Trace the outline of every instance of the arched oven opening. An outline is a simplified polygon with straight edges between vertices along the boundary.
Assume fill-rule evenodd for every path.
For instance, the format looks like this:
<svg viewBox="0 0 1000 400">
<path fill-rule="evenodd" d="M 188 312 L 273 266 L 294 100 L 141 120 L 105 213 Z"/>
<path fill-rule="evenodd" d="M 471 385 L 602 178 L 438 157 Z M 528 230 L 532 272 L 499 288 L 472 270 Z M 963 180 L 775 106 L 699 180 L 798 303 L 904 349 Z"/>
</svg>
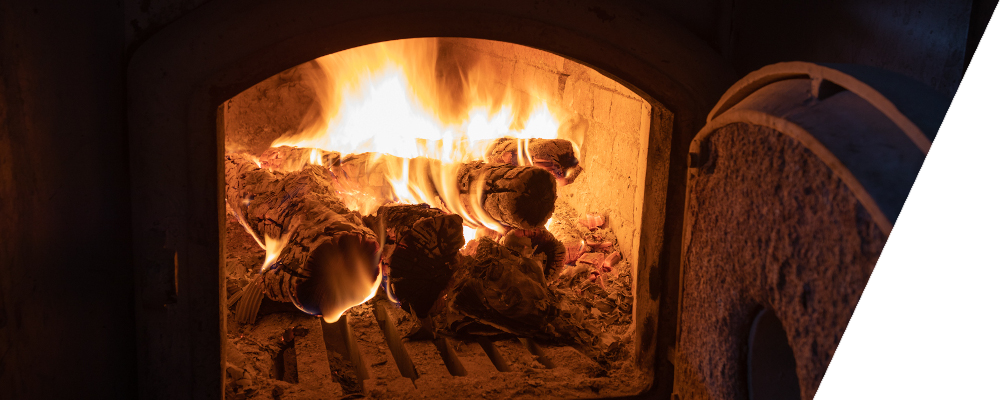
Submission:
<svg viewBox="0 0 1000 400">
<path fill-rule="evenodd" d="M 621 18 L 639 17 L 628 8 L 521 9 L 517 4 L 430 8 L 426 5 L 406 5 L 389 13 L 360 2 L 349 6 L 304 2 L 248 6 L 223 2 L 199 9 L 186 23 L 172 25 L 136 51 L 129 66 L 131 148 L 137 259 L 145 266 L 136 273 L 140 390 L 146 397 L 224 396 L 227 381 L 239 382 L 244 372 L 227 364 L 240 356 L 228 354 L 228 328 L 238 324 L 223 320 L 230 311 L 228 303 L 241 285 L 228 286 L 225 266 L 236 265 L 226 258 L 226 132 L 236 125 L 228 120 L 224 103 L 289 68 L 338 51 L 400 38 L 441 37 L 482 38 L 526 45 L 582 69 L 594 68 L 587 76 L 606 83 L 593 101 L 614 127 L 648 120 L 648 138 L 630 134 L 629 147 L 645 139 L 634 165 L 645 162 L 645 177 L 609 170 L 632 178 L 636 191 L 614 195 L 635 198 L 641 188 L 658 187 L 656 191 L 644 191 L 640 210 L 633 210 L 633 232 L 615 232 L 628 204 L 606 204 L 588 212 L 601 215 L 619 243 L 631 235 L 634 253 L 628 261 L 632 289 L 630 361 L 644 377 L 629 385 L 653 394 L 672 391 L 672 368 L 667 356 L 675 339 L 676 302 L 679 240 L 684 200 L 685 151 L 670 151 L 684 148 L 733 74 L 707 47 L 673 22 L 657 18 L 613 28 L 565 18 L 569 9 L 589 15 L 610 12 Z M 549 89 L 556 92 L 588 87 L 570 79 L 575 71 L 559 71 Z M 614 107 L 639 108 L 622 120 L 610 113 L 609 93 L 622 93 Z M 315 330 L 291 330 L 288 340 L 310 340 L 319 347 Z M 551 76 L 558 68 L 521 68 L 518 72 Z M 281 358 L 298 359 L 299 352 L 280 344 Z M 608 148 L 595 150 L 593 158 L 609 159 Z M 618 190 L 615 185 L 631 190 L 623 179 L 600 191 Z M 521 353 L 537 343 L 513 343 Z M 289 367 L 275 365 L 274 377 L 293 369 Z M 267 247 L 267 235 L 266 231 L 257 237 Z M 510 355 L 489 350 L 487 356 Z M 624 260 L 630 250 L 618 248 Z M 351 336 L 341 327 L 340 337 Z M 352 354 L 348 347 L 338 354 Z M 633 131 L 647 132 L 643 125 Z"/>
<path fill-rule="evenodd" d="M 274 75 L 222 103 L 219 134 L 225 138 L 225 260 L 227 397 L 262 391 L 307 391 L 316 396 L 377 395 L 398 398 L 422 395 L 438 398 L 483 394 L 505 398 L 535 395 L 563 398 L 636 395 L 651 387 L 650 349 L 635 334 L 651 328 L 655 306 L 647 296 L 636 296 L 636 287 L 649 286 L 653 266 L 643 249 L 663 227 L 663 210 L 643 208 L 647 196 L 650 204 L 662 203 L 667 180 L 646 166 L 666 164 L 668 155 L 649 143 L 669 142 L 672 114 L 660 104 L 653 105 L 617 81 L 571 59 L 516 44 L 467 38 L 422 38 L 376 43 L 324 56 Z"/>
<path fill-rule="evenodd" d="M 813 397 L 948 104 L 897 75 L 866 67 L 789 62 L 767 66 L 738 81 L 730 65 L 700 39 L 658 13 L 613 5 L 429 4 L 398 3 L 390 12 L 375 4 L 298 1 L 249 3 L 218 1 L 206 5 L 154 35 L 134 52 L 128 70 L 129 116 L 140 395 L 144 398 L 311 397 L 319 393 L 384 395 L 445 394 L 450 396 L 746 398 L 752 389 L 748 342 L 759 309 L 773 310 L 792 350 L 801 398 Z M 467 149 L 477 140 L 440 136 L 440 130 L 473 131 L 469 110 L 484 105 L 480 127 L 501 126 L 480 137 L 482 155 L 431 160 L 428 153 L 382 151 L 376 159 L 365 143 L 334 143 L 312 134 L 343 130 L 340 107 L 317 107 L 316 82 L 337 82 L 322 57 L 401 38 L 436 38 L 435 67 L 416 75 L 424 97 L 415 109 L 383 116 L 379 105 L 372 123 L 431 127 L 434 133 L 388 143 L 401 148 Z M 561 248 L 575 258 L 575 265 L 552 265 Z M 484 65 L 492 73 L 486 80 L 469 73 Z M 393 85 L 355 84 L 356 89 L 394 89 Z M 449 106 L 424 109 L 443 97 Z M 344 97 L 321 91 L 333 104 Z M 532 147 L 568 141 L 544 151 Z"/>
</svg>

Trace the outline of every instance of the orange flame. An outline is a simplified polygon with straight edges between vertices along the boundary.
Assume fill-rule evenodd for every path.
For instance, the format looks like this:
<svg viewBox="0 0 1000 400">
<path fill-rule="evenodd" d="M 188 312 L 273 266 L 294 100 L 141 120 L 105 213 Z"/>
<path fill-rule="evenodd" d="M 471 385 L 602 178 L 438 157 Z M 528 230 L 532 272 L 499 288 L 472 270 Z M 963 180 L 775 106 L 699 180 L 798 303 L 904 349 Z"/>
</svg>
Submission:
<svg viewBox="0 0 1000 400">
<path fill-rule="evenodd" d="M 264 245 L 262 246 L 265 250 L 265 259 L 261 269 L 265 271 L 275 262 L 287 244 L 291 235 L 286 233 L 275 239 L 268 235 L 264 234 Z"/>
<path fill-rule="evenodd" d="M 558 110 L 552 110 L 540 90 L 515 91 L 497 83 L 498 72 L 474 60 L 457 74 L 457 79 L 445 79 L 439 74 L 437 38 L 399 40 L 373 44 L 336 53 L 316 59 L 317 70 L 306 78 L 316 92 L 318 110 L 314 118 L 305 120 L 297 133 L 280 137 L 271 146 L 313 147 L 345 154 L 371 152 L 396 156 L 404 159 L 383 159 L 386 176 L 398 203 L 425 203 L 441 206 L 463 217 L 467 226 L 502 230 L 500 224 L 488 216 L 476 201 L 469 210 L 459 199 L 456 184 L 458 163 L 484 159 L 487 146 L 494 140 L 501 137 L 553 139 L 559 137 L 560 118 Z M 364 199 L 349 199 L 348 206 L 361 213 L 371 213 L 378 205 Z M 526 140 L 518 140 L 518 159 L 521 165 L 530 165 L 531 157 Z M 439 167 L 416 162 L 415 157 L 425 157 L 442 161 Z M 482 181 L 476 191 L 482 193 Z"/>
<path fill-rule="evenodd" d="M 347 154 L 352 153 L 376 152 L 409 158 L 422 156 L 450 162 L 469 161 L 482 154 L 489 140 L 507 136 L 522 138 L 556 138 L 560 120 L 548 108 L 548 102 L 540 97 L 540 91 L 524 94 L 496 84 L 496 72 L 484 67 L 473 67 L 459 72 L 461 83 L 457 88 L 438 78 L 436 39 L 407 39 L 373 44 L 336 53 L 316 59 L 319 70 L 306 76 L 316 93 L 318 110 L 315 118 L 305 120 L 297 133 L 277 139 L 272 145 L 322 148 Z"/>
<path fill-rule="evenodd" d="M 559 100 L 546 98 L 545 91 L 528 87 L 514 90 L 497 80 L 500 72 L 477 60 L 462 64 L 456 73 L 439 65 L 438 39 L 407 39 L 373 44 L 335 53 L 315 60 L 313 71 L 306 74 L 306 83 L 315 90 L 316 112 L 303 121 L 298 131 L 279 138 L 271 146 L 312 147 L 343 154 L 372 153 L 393 155 L 368 164 L 369 172 L 381 168 L 397 202 L 410 204 L 425 203 L 444 208 L 464 218 L 466 242 L 475 237 L 476 228 L 486 228 L 502 233 L 506 230 L 482 208 L 484 181 L 478 180 L 472 184 L 473 200 L 469 205 L 460 200 L 457 180 L 460 163 L 485 159 L 487 147 L 493 140 L 503 137 L 519 138 L 517 157 L 521 165 L 530 165 L 532 156 L 528 150 L 528 139 L 553 139 L 570 134 L 570 123 L 561 135 L 562 115 L 571 115 L 549 107 Z M 375 198 L 360 191 L 347 190 L 343 194 L 348 208 L 370 215 L 379 205 Z M 344 309 L 324 310 L 324 318 L 337 319 Z M 310 156 L 310 163 L 320 163 L 315 150 Z M 578 143 L 574 137 L 561 137 Z M 369 292 L 375 293 L 378 283 Z"/>
</svg>

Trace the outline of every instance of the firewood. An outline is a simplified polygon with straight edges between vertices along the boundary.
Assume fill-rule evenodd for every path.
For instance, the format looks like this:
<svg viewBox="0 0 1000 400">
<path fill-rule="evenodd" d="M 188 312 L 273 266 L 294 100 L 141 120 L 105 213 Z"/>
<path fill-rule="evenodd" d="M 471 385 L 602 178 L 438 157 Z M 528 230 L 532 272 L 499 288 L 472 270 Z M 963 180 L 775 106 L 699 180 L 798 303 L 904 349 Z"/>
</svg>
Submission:
<svg viewBox="0 0 1000 400">
<path fill-rule="evenodd" d="M 408 197 L 461 215 L 463 210 L 467 216 L 475 216 L 475 210 L 482 210 L 488 218 L 501 225 L 516 229 L 533 229 L 542 227 L 555 210 L 556 184 L 553 176 L 541 168 L 472 162 L 457 164 L 446 164 L 439 161 L 422 157 L 407 159 L 391 156 L 365 153 L 343 156 L 340 167 L 334 168 L 335 179 L 347 181 L 343 186 L 374 196 L 379 204 L 388 203 L 400 197 Z M 407 171 L 408 193 L 394 193 L 388 176 L 399 176 L 404 169 Z M 469 221 L 471 225 L 479 225 L 478 221 Z"/>
<path fill-rule="evenodd" d="M 548 317 L 555 313 L 550 291 L 545 287 L 542 266 L 530 259 L 517 255 L 505 247 L 487 238 L 481 238 L 474 258 L 467 260 L 457 272 L 447 296 L 447 308 L 470 318 L 479 323 L 519 336 L 533 337 L 548 336 L 546 328 Z"/>
<path fill-rule="evenodd" d="M 360 215 L 349 210 L 339 198 L 324 167 L 309 165 L 298 171 L 288 173 L 260 168 L 254 159 L 244 154 L 226 155 L 226 201 L 240 222 L 259 243 L 268 249 L 269 257 L 262 269 L 260 283 L 265 294 L 272 300 L 290 302 L 307 313 L 323 316 L 327 322 L 335 322 L 347 308 L 362 302 L 372 294 L 380 277 L 376 257 L 378 246 L 374 233 L 363 224 Z"/>
<path fill-rule="evenodd" d="M 380 207 L 375 214 L 364 218 L 365 223 L 374 231 L 386 237 L 382 255 L 382 264 L 388 272 L 390 290 L 405 310 L 411 310 L 420 318 L 426 317 L 429 310 L 449 281 L 458 258 L 458 254 L 464 243 L 461 217 L 430 207 L 426 204 L 414 205 L 393 204 Z"/>
<path fill-rule="evenodd" d="M 573 294 L 561 289 L 555 290 L 544 282 L 541 264 L 520 255 L 484 236 L 480 241 L 475 257 L 464 257 L 447 289 L 442 310 L 434 318 L 445 333 L 458 336 L 510 334 L 523 338 L 530 338 L 573 346 L 585 355 L 602 364 L 621 343 L 601 330 L 597 318 L 590 309 L 574 299 Z"/>
<path fill-rule="evenodd" d="M 544 228 L 539 229 L 517 230 L 511 230 L 501 239 L 500 243 L 511 249 L 516 248 L 511 244 L 507 244 L 517 238 L 523 238 L 524 244 L 519 246 L 527 250 L 520 250 L 521 255 L 528 257 L 533 257 L 536 255 L 544 255 L 543 266 L 544 275 L 548 281 L 559 274 L 563 266 L 567 259 L 567 250 L 563 243 L 556 239 L 554 235 Z"/>
<path fill-rule="evenodd" d="M 268 148 L 260 155 L 259 160 L 262 167 L 278 171 L 289 172 L 297 171 L 310 164 L 319 165 L 329 169 L 340 165 L 340 153 L 313 148 L 302 148 L 286 146 Z"/>
<path fill-rule="evenodd" d="M 492 218 L 507 227 L 518 229 L 535 229 L 543 227 L 554 212 L 556 195 L 556 183 L 554 177 L 543 169 L 535 167 L 520 167 L 501 164 L 491 164 L 472 162 L 460 166 L 458 174 L 458 184 L 460 197 L 465 207 L 471 208 L 474 201 L 478 201 L 483 210 Z"/>
<path fill-rule="evenodd" d="M 542 227 L 554 211 L 557 185 L 554 177 L 543 168 L 502 164 L 489 164 L 477 161 L 457 164 L 449 164 L 423 157 L 408 159 L 375 153 L 348 154 L 335 161 L 339 153 L 302 148 L 280 147 L 266 150 L 260 160 L 261 166 L 277 171 L 293 171 L 297 167 L 311 164 L 304 159 L 310 159 L 312 164 L 320 164 L 328 170 L 334 182 L 333 187 L 342 194 L 350 196 L 352 208 L 368 214 L 380 205 L 397 201 L 403 198 L 430 204 L 471 219 L 469 225 L 479 226 L 485 223 L 475 216 L 480 209 L 487 221 L 515 229 L 533 229 Z M 390 179 L 401 176 L 406 170 L 405 188 L 394 189 Z M 397 193 L 393 190 L 406 190 L 406 193 Z"/>
<path fill-rule="evenodd" d="M 491 163 L 503 163 L 515 166 L 522 165 L 532 165 L 544 169 L 553 175 L 560 186 L 572 183 L 582 172 L 582 168 L 576 155 L 572 142 L 564 139 L 517 139 L 506 137 L 494 140 L 488 147 L 486 153 L 486 159 Z"/>
</svg>

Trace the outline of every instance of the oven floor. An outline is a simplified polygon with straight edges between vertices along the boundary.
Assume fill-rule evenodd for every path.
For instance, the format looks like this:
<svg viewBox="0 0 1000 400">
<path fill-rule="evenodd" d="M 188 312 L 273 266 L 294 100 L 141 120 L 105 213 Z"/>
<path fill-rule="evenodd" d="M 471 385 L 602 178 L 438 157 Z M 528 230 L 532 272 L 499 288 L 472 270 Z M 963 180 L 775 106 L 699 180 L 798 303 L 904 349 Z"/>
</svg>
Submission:
<svg viewBox="0 0 1000 400">
<path fill-rule="evenodd" d="M 403 343 L 421 377 L 414 382 L 401 375 L 371 312 L 371 304 L 354 307 L 348 314 L 364 362 L 368 367 L 372 378 L 364 382 L 364 394 L 358 392 L 353 398 L 391 399 L 536 398 L 560 399 L 609 397 L 634 394 L 642 389 L 642 374 L 628 361 L 616 362 L 607 370 L 570 347 L 544 346 L 547 357 L 557 366 L 549 370 L 537 361 L 519 341 L 513 339 L 494 341 L 495 345 L 511 366 L 511 372 L 498 372 L 477 343 L 450 341 L 469 375 L 456 377 L 450 375 L 432 342 L 404 339 Z M 322 392 L 328 398 L 351 398 L 352 393 L 335 384 L 327 388 L 307 387 L 308 381 L 332 376 L 314 371 L 298 370 L 298 383 L 285 382 L 275 377 L 274 366 L 283 333 L 290 328 L 320 329 L 319 319 L 302 314 L 281 312 L 265 315 L 252 327 L 242 327 L 230 330 L 227 353 L 228 365 L 244 372 L 249 380 L 244 387 L 227 373 L 227 399 L 284 399 L 307 398 Z M 330 372 L 354 375 L 350 369 Z"/>
<path fill-rule="evenodd" d="M 617 311 L 602 329 L 618 337 L 625 352 L 613 358 L 607 367 L 603 367 L 569 346 L 542 346 L 555 368 L 546 368 L 515 338 L 492 342 L 510 365 L 510 372 L 498 372 L 478 343 L 449 340 L 468 375 L 451 376 L 432 341 L 403 339 L 403 344 L 420 376 L 414 381 L 401 375 L 372 311 L 371 302 L 352 308 L 346 314 L 364 363 L 371 376 L 361 384 L 352 368 L 334 353 L 327 355 L 322 340 L 320 319 L 274 304 L 262 306 L 258 320 L 254 325 L 227 324 L 227 348 L 226 399 L 262 399 L 363 398 L 381 399 L 548 398 L 554 399 L 611 397 L 636 394 L 647 386 L 646 373 L 637 369 L 631 361 L 631 314 Z M 226 264 L 227 290 L 231 294 L 243 286 L 263 260 L 263 251 L 231 216 L 227 218 Z M 288 357 L 282 353 L 283 335 L 287 338 L 295 327 L 306 328 L 295 331 L 295 362 L 298 366 L 296 383 L 282 380 L 280 363 L 288 369 Z M 615 296 L 630 296 L 631 279 L 628 264 L 624 260 L 615 275 L 607 278 L 608 290 Z M 571 225 L 575 214 L 563 207 L 558 206 L 553 231 L 565 230 L 558 225 Z M 578 276 L 571 285 L 568 280 L 558 286 L 566 290 L 583 288 L 584 294 L 589 284 Z M 319 345 L 298 345 L 310 341 L 318 341 Z M 235 321 L 231 309 L 227 321 Z M 329 364 L 329 369 L 315 367 Z"/>
</svg>

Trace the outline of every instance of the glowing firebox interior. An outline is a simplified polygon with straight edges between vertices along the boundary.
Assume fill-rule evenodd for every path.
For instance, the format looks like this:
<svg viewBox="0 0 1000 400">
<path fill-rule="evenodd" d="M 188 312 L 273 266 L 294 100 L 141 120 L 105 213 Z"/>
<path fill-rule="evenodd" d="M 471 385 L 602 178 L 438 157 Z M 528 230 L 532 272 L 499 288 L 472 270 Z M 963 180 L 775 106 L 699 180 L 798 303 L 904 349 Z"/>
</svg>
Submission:
<svg viewBox="0 0 1000 400">
<path fill-rule="evenodd" d="M 564 366 L 536 354 L 532 360 L 513 357 L 514 373 L 551 375 L 541 381 L 554 398 L 634 394 L 648 384 L 631 364 L 633 268 L 629 262 L 637 252 L 642 194 L 642 137 L 648 137 L 650 105 L 618 83 L 589 68 L 553 54 L 511 44 L 481 40 L 427 38 L 377 43 L 327 55 L 279 74 L 238 95 L 224 105 L 227 161 L 245 156 L 254 162 L 240 171 L 260 169 L 263 176 L 279 178 L 315 167 L 329 176 L 340 203 L 360 217 L 371 218 L 386 204 L 425 204 L 461 218 L 462 258 L 473 261 L 484 240 L 502 247 L 498 254 L 532 260 L 541 274 L 539 288 L 572 305 L 560 310 L 561 318 L 587 330 L 587 344 L 542 343 Z M 411 398 L 410 389 L 384 384 L 377 376 L 403 373 L 388 368 L 393 362 L 371 365 L 395 344 L 378 347 L 384 325 L 364 323 L 382 312 L 390 316 L 412 348 L 426 336 L 451 339 L 431 346 L 457 346 L 457 357 L 470 369 L 500 364 L 462 343 L 489 340 L 496 348 L 509 350 L 518 337 L 530 347 L 538 345 L 520 329 L 508 329 L 494 321 L 485 324 L 490 332 L 478 340 L 466 330 L 452 336 L 442 317 L 434 317 L 447 301 L 440 299 L 426 312 L 399 310 L 386 259 L 396 244 L 398 232 L 374 229 L 381 253 L 371 263 L 378 273 L 366 274 L 355 268 L 336 273 L 337 256 L 317 259 L 338 252 L 337 242 L 319 246 L 302 265 L 334 265 L 323 279 L 330 281 L 328 292 L 360 293 L 323 306 L 323 323 L 351 324 L 365 358 L 374 387 L 388 394 Z M 306 314 L 266 304 L 246 322 L 247 307 L 236 302 L 251 298 L 248 288 L 266 272 L 279 267 L 297 233 L 280 224 L 258 229 L 251 220 L 266 221 L 269 215 L 252 215 L 252 195 L 227 200 L 227 292 L 236 299 L 229 330 L 231 353 L 271 354 L 272 359 L 233 366 L 264 387 L 286 379 L 284 369 L 268 371 L 262 365 L 278 360 L 289 345 L 263 345 L 260 338 L 311 323 Z M 555 199 L 540 219 L 522 215 L 514 222 L 502 215 L 484 192 L 488 175 L 467 172 L 479 163 L 541 168 L 551 174 Z M 542 231 L 566 253 L 553 268 L 542 268 L 555 259 L 531 240 Z M 360 368 L 336 372 L 344 391 L 365 390 Z M 515 394 L 524 383 L 514 379 L 491 383 L 496 395 Z M 542 144 L 562 145 L 562 158 L 537 153 Z M 435 389 L 445 393 L 458 387 L 441 378 Z M 226 390 L 245 391 L 234 377 Z M 593 381 L 586 387 L 579 385 L 581 378 Z M 490 380 L 487 374 L 466 379 Z M 307 311 L 292 295 L 294 306 Z M 337 281 L 339 275 L 353 283 Z"/>
</svg>

